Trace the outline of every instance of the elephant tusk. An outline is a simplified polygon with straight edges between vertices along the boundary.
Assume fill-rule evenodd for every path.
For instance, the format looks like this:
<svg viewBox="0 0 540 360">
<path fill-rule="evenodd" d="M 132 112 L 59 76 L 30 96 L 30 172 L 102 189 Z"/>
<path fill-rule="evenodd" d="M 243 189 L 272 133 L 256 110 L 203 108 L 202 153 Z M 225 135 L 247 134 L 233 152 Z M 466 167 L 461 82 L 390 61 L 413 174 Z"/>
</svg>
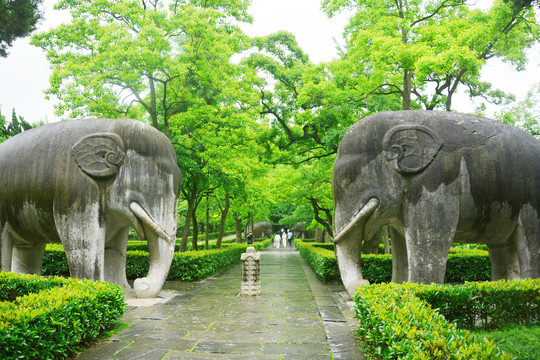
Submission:
<svg viewBox="0 0 540 360">
<path fill-rule="evenodd" d="M 334 238 L 334 243 L 339 242 L 344 235 L 356 224 L 372 213 L 379 204 L 379 199 L 372 197 L 360 210 L 354 218 L 349 222 L 347 226 L 338 233 Z"/>
<path fill-rule="evenodd" d="M 136 202 L 131 202 L 130 207 L 131 211 L 135 214 L 140 221 L 141 221 L 157 234 L 160 237 L 165 238 L 168 242 L 171 237 L 164 231 L 160 225 L 156 223 L 144 209 Z"/>
</svg>

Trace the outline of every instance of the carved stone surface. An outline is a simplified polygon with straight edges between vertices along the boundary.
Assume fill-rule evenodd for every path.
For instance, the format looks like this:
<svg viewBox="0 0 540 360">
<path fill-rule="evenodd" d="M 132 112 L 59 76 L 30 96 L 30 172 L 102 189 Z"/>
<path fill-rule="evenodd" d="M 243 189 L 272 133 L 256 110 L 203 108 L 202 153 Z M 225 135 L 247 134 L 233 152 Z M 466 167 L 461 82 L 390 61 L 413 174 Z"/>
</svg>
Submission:
<svg viewBox="0 0 540 360">
<path fill-rule="evenodd" d="M 125 272 L 126 251 L 129 228 L 133 226 L 140 238 L 148 241 L 150 256 L 150 269 L 147 277 L 135 280 L 134 287 L 138 297 L 155 297 L 160 290 L 165 280 L 172 261 L 177 223 L 176 217 L 180 180 L 175 151 L 168 138 L 155 129 L 139 121 L 132 120 L 89 119 L 50 124 L 24 132 L 0 144 L 0 221 L 2 270 L 40 274 L 45 243 L 61 242 L 65 250 L 71 276 L 111 282 L 129 288 Z"/>
<path fill-rule="evenodd" d="M 485 243 L 488 248 L 492 265 L 492 279 L 540 278 L 540 160 L 540 142 L 530 135 L 516 128 L 490 119 L 455 113 L 427 111 L 401 111 L 375 114 L 359 121 L 348 130 L 340 145 L 333 173 L 334 225 L 336 253 L 343 282 L 350 293 L 354 292 L 354 287 L 364 283 L 360 266 L 360 254 L 363 241 L 380 241 L 377 232 L 385 225 L 389 226 L 392 243 L 393 265 L 393 281 L 429 282 L 443 283 L 447 256 L 452 242 Z"/>
<path fill-rule="evenodd" d="M 242 276 L 241 283 L 241 296 L 259 296 L 261 288 L 260 269 L 260 252 L 256 252 L 254 247 L 247 247 L 246 252 L 241 255 L 242 272 L 241 275 Z"/>
<path fill-rule="evenodd" d="M 254 236 L 254 238 L 258 238 L 258 239 L 266 237 L 271 238 L 272 238 L 272 224 L 268 222 L 258 222 L 253 224 L 253 227 L 252 232 Z M 247 231 L 246 229 L 246 233 L 247 235 Z"/>
</svg>

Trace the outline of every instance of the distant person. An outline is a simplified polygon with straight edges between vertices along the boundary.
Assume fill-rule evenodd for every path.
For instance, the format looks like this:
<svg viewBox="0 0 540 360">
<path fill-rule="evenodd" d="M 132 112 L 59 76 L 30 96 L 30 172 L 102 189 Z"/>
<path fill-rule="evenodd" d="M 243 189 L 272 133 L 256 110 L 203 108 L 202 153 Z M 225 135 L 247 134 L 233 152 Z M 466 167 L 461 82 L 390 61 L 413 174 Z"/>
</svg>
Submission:
<svg viewBox="0 0 540 360">
<path fill-rule="evenodd" d="M 247 244 L 253 244 L 253 235 L 251 231 L 249 231 L 247 237 Z"/>
<path fill-rule="evenodd" d="M 287 232 L 286 234 L 285 230 L 282 230 L 281 240 L 282 242 L 283 248 L 286 248 L 287 246 Z"/>
<path fill-rule="evenodd" d="M 281 237 L 279 233 L 276 233 L 274 240 L 274 246 L 275 248 L 279 248 L 280 246 Z"/>
<path fill-rule="evenodd" d="M 293 232 L 289 229 L 288 228 L 287 235 L 288 245 L 292 247 Z"/>
</svg>

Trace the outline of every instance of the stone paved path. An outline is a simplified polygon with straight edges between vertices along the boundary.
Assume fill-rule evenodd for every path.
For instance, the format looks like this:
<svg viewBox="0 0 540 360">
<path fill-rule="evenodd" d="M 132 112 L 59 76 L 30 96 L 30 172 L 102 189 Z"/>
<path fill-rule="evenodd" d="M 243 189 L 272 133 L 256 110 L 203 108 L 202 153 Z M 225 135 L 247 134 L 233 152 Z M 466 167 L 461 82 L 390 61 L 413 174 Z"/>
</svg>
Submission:
<svg viewBox="0 0 540 360">
<path fill-rule="evenodd" d="M 161 359 L 268 359 L 297 360 L 364 359 L 351 332 L 354 327 L 353 313 L 346 302 L 348 298 L 342 286 L 334 285 L 327 286 L 320 282 L 310 267 L 299 255 L 297 251 L 269 249 L 261 254 L 261 296 L 254 298 L 240 297 L 240 266 L 236 266 L 218 275 L 197 283 L 168 282 L 162 293 L 168 296 L 167 302 L 145 306 L 132 306 L 123 319 L 131 326 L 76 357 L 81 360 L 132 359 L 156 360 Z"/>
</svg>

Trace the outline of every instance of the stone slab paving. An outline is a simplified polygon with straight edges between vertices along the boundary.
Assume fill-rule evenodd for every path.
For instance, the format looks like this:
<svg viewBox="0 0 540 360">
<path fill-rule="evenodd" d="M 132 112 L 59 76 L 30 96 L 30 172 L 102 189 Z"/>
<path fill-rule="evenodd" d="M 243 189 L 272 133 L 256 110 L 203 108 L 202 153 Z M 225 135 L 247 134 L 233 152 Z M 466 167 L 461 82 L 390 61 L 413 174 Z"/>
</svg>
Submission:
<svg viewBox="0 0 540 360">
<path fill-rule="evenodd" d="M 323 284 L 297 251 L 270 249 L 261 254 L 261 293 L 257 298 L 240 297 L 240 266 L 236 266 L 218 275 L 197 283 L 167 282 L 162 293 L 166 295 L 162 303 L 144 303 L 138 306 L 131 306 L 122 320 L 131 326 L 76 357 L 81 360 L 134 359 L 156 360 L 188 359 L 244 359 L 297 360 L 364 359 L 351 331 L 355 326 L 350 303 L 343 286 Z"/>
</svg>

